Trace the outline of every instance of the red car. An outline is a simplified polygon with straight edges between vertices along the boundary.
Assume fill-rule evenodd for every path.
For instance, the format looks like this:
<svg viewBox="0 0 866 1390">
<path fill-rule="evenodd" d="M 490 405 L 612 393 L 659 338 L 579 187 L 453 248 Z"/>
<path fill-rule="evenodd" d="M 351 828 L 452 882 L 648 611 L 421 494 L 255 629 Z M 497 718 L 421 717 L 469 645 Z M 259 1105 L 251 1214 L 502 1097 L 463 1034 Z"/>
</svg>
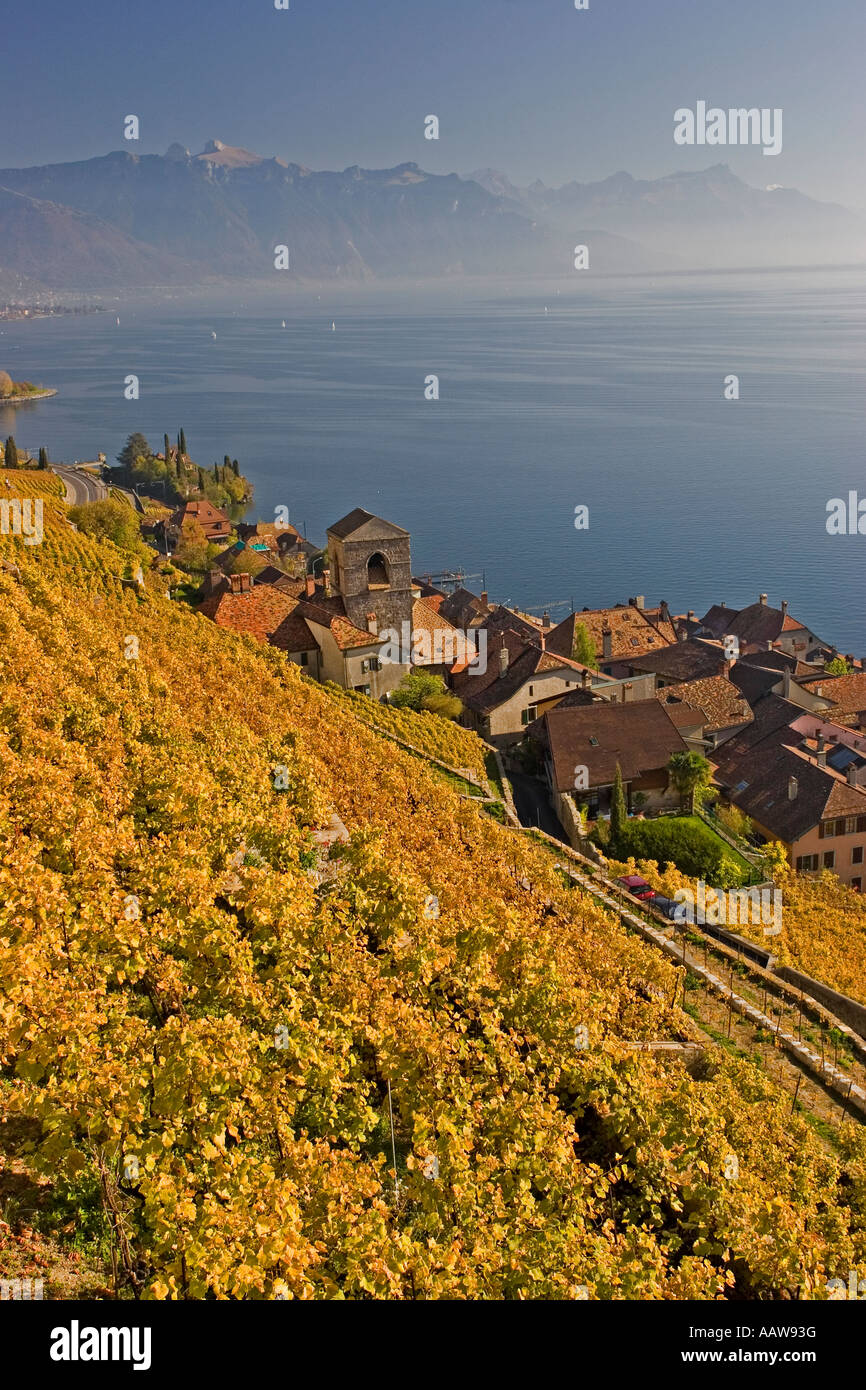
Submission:
<svg viewBox="0 0 866 1390">
<path fill-rule="evenodd" d="M 644 878 L 638 875 L 627 875 L 619 878 L 615 881 L 633 896 L 643 901 L 648 901 L 655 897 L 655 892 Z"/>
</svg>

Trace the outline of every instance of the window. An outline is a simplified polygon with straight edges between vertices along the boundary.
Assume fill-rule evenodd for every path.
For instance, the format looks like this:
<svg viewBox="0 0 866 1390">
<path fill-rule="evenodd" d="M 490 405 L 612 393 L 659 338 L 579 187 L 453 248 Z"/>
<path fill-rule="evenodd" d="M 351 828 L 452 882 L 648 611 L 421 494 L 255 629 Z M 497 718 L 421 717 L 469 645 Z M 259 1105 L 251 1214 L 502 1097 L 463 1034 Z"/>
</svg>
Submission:
<svg viewBox="0 0 866 1390">
<path fill-rule="evenodd" d="M 304 667 L 308 666 L 309 656 L 308 652 L 305 651 L 300 653 L 300 659 L 299 664 Z"/>
<path fill-rule="evenodd" d="M 857 892 L 862 892 L 862 880 L 859 876 L 850 880 L 850 887 Z"/>
<path fill-rule="evenodd" d="M 866 816 L 857 816 L 856 829 L 857 833 L 866 832 Z"/>
<path fill-rule="evenodd" d="M 369 684 L 362 684 L 354 687 L 354 691 L 370 697 L 371 689 Z"/>
<path fill-rule="evenodd" d="M 819 857 L 817 853 L 812 855 L 798 856 L 796 862 L 796 871 L 805 873 L 817 871 L 819 864 Z"/>
<path fill-rule="evenodd" d="M 847 834 L 856 833 L 856 817 L 846 817 L 845 833 Z"/>
<path fill-rule="evenodd" d="M 835 833 L 837 836 L 846 834 L 846 823 L 845 818 L 838 818 L 835 823 L 836 828 Z"/>
<path fill-rule="evenodd" d="M 529 685 L 529 689 L 528 693 L 531 698 L 534 694 L 534 688 L 532 684 Z"/>
<path fill-rule="evenodd" d="M 828 851 L 823 854 L 823 867 L 827 869 L 833 869 L 835 866 L 835 851 Z"/>
<path fill-rule="evenodd" d="M 375 672 L 381 670 L 381 664 L 379 658 L 373 657 L 361 660 L 361 670 L 362 674 L 366 674 L 370 672 Z"/>
<path fill-rule="evenodd" d="M 833 837 L 836 833 L 836 821 L 822 821 L 819 827 L 819 838 L 828 838 Z"/>
<path fill-rule="evenodd" d="M 521 718 L 522 725 L 525 726 L 534 721 L 537 716 L 537 706 L 534 704 L 530 704 L 527 708 L 522 711 Z"/>
<path fill-rule="evenodd" d="M 853 847 L 851 854 L 851 864 L 863 864 L 863 846 Z"/>
</svg>

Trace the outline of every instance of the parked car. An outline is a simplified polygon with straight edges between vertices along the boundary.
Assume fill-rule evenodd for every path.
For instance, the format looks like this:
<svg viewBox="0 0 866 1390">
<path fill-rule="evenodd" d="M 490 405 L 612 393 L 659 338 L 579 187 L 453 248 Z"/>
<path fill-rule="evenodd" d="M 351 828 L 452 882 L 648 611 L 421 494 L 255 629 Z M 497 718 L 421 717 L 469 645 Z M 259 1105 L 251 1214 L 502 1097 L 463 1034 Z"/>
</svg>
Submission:
<svg viewBox="0 0 866 1390">
<path fill-rule="evenodd" d="M 687 907 L 686 903 L 672 899 L 661 894 L 656 894 L 652 900 L 652 907 L 658 910 L 666 917 L 673 921 L 680 923 L 685 923 Z"/>
<path fill-rule="evenodd" d="M 644 878 L 638 875 L 627 875 L 617 879 L 616 882 L 633 896 L 643 901 L 648 901 L 655 898 L 655 892 Z"/>
</svg>

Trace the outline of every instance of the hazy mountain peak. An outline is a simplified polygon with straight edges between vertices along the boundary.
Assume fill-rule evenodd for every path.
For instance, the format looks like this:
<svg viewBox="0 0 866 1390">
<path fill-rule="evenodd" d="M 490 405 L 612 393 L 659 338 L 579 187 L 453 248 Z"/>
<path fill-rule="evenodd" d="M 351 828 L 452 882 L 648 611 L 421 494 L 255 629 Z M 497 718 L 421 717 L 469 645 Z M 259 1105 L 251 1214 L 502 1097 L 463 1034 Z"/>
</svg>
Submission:
<svg viewBox="0 0 866 1390">
<path fill-rule="evenodd" d="M 216 139 L 211 139 L 206 144 L 202 152 L 195 157 L 199 160 L 229 168 L 244 167 L 261 164 L 265 162 L 263 157 L 240 147 L 229 146 Z"/>
</svg>

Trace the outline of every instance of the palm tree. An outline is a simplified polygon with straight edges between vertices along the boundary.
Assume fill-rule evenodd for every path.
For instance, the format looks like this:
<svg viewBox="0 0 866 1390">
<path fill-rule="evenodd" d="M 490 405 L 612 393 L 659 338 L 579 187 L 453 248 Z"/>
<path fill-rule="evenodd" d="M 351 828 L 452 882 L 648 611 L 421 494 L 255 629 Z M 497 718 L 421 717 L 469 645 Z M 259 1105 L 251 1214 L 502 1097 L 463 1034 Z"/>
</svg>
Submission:
<svg viewBox="0 0 866 1390">
<path fill-rule="evenodd" d="M 712 771 L 708 760 L 695 751 L 683 751 L 672 754 L 666 766 L 670 780 L 680 794 L 681 804 L 693 812 L 697 795 L 710 783 Z"/>
</svg>

